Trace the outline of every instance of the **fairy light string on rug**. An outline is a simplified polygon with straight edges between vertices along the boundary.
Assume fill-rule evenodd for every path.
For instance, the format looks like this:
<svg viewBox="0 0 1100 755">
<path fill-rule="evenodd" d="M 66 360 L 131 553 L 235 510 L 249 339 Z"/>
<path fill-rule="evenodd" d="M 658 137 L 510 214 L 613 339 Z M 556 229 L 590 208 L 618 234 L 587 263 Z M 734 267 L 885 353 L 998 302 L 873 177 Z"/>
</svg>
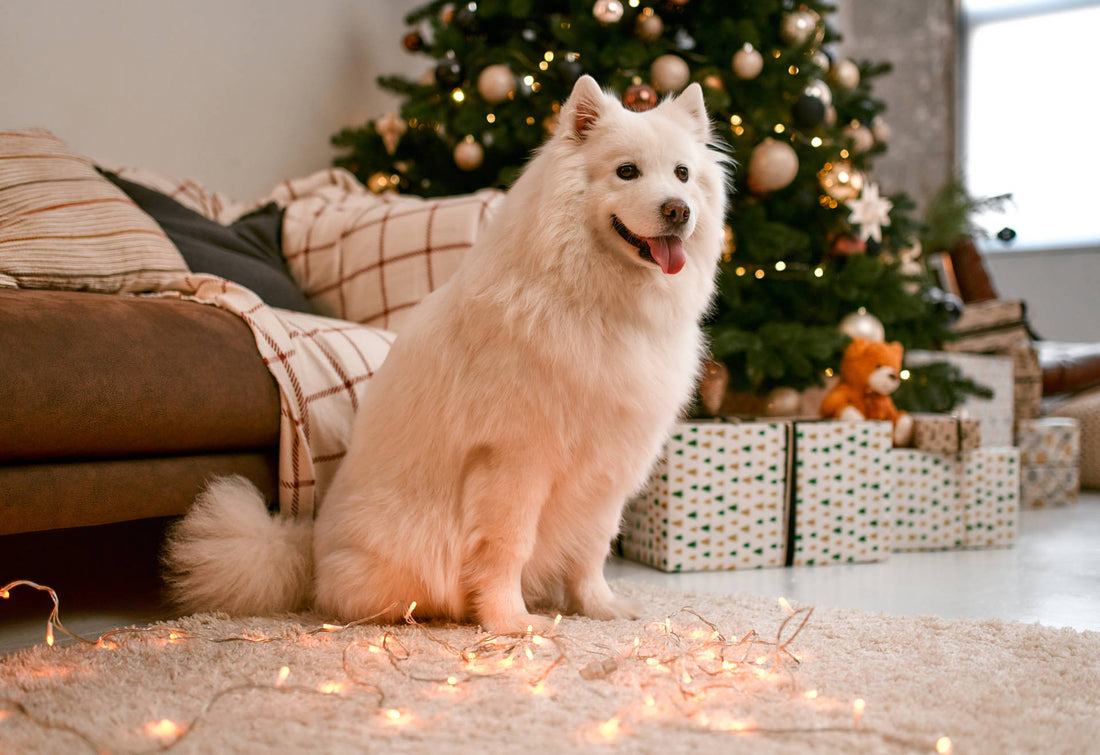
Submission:
<svg viewBox="0 0 1100 755">
<path fill-rule="evenodd" d="M 561 629 L 562 615 L 556 617 L 549 631 L 481 634 L 471 645 L 456 645 L 414 617 L 415 601 L 404 610 L 404 626 L 380 627 L 373 622 L 397 606 L 391 605 L 378 614 L 344 624 L 323 623 L 311 629 L 276 636 L 243 634 L 208 636 L 165 624 L 110 630 L 93 641 L 66 629 L 60 619 L 60 601 L 54 589 L 28 580 L 16 580 L 0 588 L 0 598 L 9 598 L 13 588 L 28 587 L 48 593 L 54 605 L 47 619 L 46 645 L 55 647 L 55 630 L 96 651 L 113 651 L 130 639 L 142 635 L 161 645 L 195 642 L 301 643 L 324 637 L 372 632 L 373 637 L 351 637 L 341 650 L 343 677 L 312 686 L 294 684 L 294 669 L 283 664 L 268 682 L 240 682 L 215 691 L 189 721 L 151 720 L 143 728 L 155 751 L 171 750 L 201 728 L 208 714 L 221 700 L 247 691 L 338 698 L 364 694 L 376 725 L 395 729 L 422 724 L 411 701 L 396 701 L 376 681 L 375 664 L 384 663 L 410 682 L 441 695 L 475 689 L 481 679 L 514 679 L 521 694 L 547 695 L 553 684 L 552 675 L 573 668 L 584 681 L 614 684 L 619 671 L 625 671 L 620 689 L 637 690 L 637 698 L 619 708 L 611 717 L 591 721 L 577 734 L 593 743 L 613 743 L 630 736 L 635 727 L 663 723 L 688 724 L 700 730 L 776 737 L 854 734 L 918 750 L 946 755 L 952 751 L 951 739 L 942 736 L 934 742 L 899 736 L 867 727 L 862 720 L 868 706 L 862 697 L 846 701 L 827 697 L 815 689 L 799 691 L 798 670 L 805 658 L 791 646 L 813 616 L 813 607 L 794 608 L 784 597 L 778 603 L 785 614 L 772 640 L 753 630 L 739 637 L 729 637 L 717 625 L 689 606 L 661 620 L 645 623 L 640 633 L 624 646 L 576 646 Z M 828 712 L 851 711 L 851 724 L 777 727 L 730 715 L 737 701 L 762 701 L 773 697 L 778 701 L 798 700 L 815 710 Z M 73 735 L 95 753 L 111 749 L 74 725 L 54 721 L 48 713 L 32 711 L 20 700 L 0 697 L 0 728 L 7 717 L 18 716 L 41 728 Z M 418 661 L 446 662 L 442 670 L 428 675 L 417 670 Z M 410 639 L 425 640 L 429 649 L 412 650 Z"/>
</svg>

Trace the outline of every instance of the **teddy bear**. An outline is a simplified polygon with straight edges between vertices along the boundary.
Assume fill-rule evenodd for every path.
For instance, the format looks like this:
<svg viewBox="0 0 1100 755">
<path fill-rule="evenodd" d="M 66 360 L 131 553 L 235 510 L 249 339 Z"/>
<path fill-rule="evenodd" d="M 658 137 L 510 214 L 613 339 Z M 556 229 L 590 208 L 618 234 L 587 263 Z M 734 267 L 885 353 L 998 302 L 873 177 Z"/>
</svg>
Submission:
<svg viewBox="0 0 1100 755">
<path fill-rule="evenodd" d="M 891 421 L 894 425 L 893 440 L 895 446 L 903 447 L 910 443 L 913 426 L 912 417 L 896 408 L 891 397 L 900 385 L 903 348 L 899 342 L 871 341 L 858 337 L 853 339 L 846 349 L 842 359 L 840 370 L 841 381 L 829 391 L 821 405 L 820 412 L 822 417 L 853 421 L 866 419 Z"/>
</svg>

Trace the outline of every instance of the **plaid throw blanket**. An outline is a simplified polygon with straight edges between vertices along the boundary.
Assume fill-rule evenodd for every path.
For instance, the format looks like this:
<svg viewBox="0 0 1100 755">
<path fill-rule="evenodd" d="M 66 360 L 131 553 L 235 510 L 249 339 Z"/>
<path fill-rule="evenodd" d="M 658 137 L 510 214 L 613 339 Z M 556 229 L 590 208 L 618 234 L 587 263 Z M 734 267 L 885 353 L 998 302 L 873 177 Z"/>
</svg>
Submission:
<svg viewBox="0 0 1100 755">
<path fill-rule="evenodd" d="M 174 296 L 212 305 L 237 314 L 251 327 L 259 351 L 281 390 L 281 421 L 278 507 L 285 516 L 312 516 L 346 451 L 352 422 L 370 378 L 385 358 L 396 334 L 382 328 L 397 329 L 410 308 L 449 278 L 504 194 L 490 189 L 472 195 L 431 200 L 390 194 L 373 195 L 348 172 L 334 168 L 283 183 L 257 202 L 239 203 L 192 180 L 168 178 L 142 169 L 112 168 L 119 175 L 168 195 L 205 216 L 225 224 L 272 200 L 284 207 L 283 250 L 291 272 L 315 308 L 332 317 L 303 314 L 269 307 L 247 288 L 215 276 L 189 273 L 165 284 L 156 295 Z"/>
</svg>

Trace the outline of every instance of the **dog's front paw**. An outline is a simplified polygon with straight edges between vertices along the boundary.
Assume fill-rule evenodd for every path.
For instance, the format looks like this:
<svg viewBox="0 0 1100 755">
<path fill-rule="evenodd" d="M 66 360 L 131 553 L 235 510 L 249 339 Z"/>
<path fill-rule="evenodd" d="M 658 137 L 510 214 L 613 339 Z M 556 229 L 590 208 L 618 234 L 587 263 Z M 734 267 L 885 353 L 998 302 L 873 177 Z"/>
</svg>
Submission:
<svg viewBox="0 0 1100 755">
<path fill-rule="evenodd" d="M 579 613 L 592 618 L 602 620 L 627 619 L 638 619 L 642 614 L 642 605 L 635 600 L 619 597 L 613 597 L 597 602 L 590 602 L 580 607 Z"/>
</svg>

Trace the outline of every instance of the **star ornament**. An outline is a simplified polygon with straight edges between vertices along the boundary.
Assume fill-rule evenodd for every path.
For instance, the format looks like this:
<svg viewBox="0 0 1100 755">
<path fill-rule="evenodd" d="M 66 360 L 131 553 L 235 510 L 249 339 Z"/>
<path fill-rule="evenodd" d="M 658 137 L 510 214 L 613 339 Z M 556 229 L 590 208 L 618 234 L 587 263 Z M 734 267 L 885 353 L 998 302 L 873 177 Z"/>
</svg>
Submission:
<svg viewBox="0 0 1100 755">
<path fill-rule="evenodd" d="M 860 226 L 860 234 L 861 238 L 881 243 L 882 239 L 882 227 L 890 225 L 889 213 L 893 206 L 889 200 L 880 196 L 877 184 L 868 183 L 864 187 L 858 199 L 851 200 L 846 204 L 851 210 L 849 221 Z"/>
</svg>

